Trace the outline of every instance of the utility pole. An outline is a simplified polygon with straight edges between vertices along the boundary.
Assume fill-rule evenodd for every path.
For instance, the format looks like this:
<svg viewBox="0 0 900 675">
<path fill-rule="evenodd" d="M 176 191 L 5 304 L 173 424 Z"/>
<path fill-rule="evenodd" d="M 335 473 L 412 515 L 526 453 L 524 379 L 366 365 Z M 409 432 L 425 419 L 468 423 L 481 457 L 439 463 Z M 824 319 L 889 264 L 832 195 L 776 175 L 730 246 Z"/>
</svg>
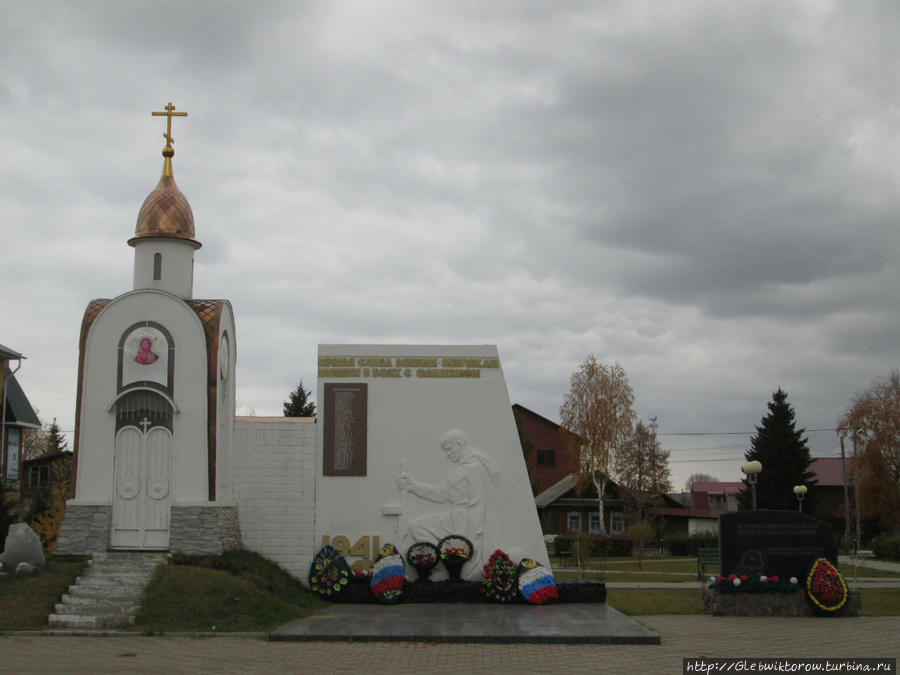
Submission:
<svg viewBox="0 0 900 675">
<path fill-rule="evenodd" d="M 849 543 L 850 539 L 850 514 L 849 495 L 845 462 L 846 462 L 844 442 L 844 436 L 840 436 L 841 456 L 841 462 L 843 481 L 843 486 L 845 513 L 845 529 L 844 538 L 846 543 Z"/>
</svg>

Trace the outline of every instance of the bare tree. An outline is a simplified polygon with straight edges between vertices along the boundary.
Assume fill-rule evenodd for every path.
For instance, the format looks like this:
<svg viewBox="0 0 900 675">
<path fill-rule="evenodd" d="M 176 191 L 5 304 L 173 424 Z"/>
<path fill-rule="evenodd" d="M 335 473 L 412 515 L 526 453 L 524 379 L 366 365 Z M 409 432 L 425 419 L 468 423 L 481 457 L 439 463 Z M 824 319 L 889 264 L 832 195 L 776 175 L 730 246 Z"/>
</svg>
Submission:
<svg viewBox="0 0 900 675">
<path fill-rule="evenodd" d="M 591 481 L 597 493 L 601 532 L 605 533 L 603 497 L 608 482 L 614 479 L 617 455 L 629 442 L 632 431 L 634 394 L 623 368 L 618 362 L 611 365 L 600 363 L 591 354 L 570 378 L 570 390 L 565 396 L 560 410 L 562 439 L 569 452 L 578 457 L 579 477 L 582 482 Z"/>
<path fill-rule="evenodd" d="M 681 498 L 682 503 L 689 508 L 693 508 L 693 486 L 695 483 L 706 482 L 719 482 L 719 478 L 705 473 L 694 473 L 689 476 L 684 485 L 684 489 Z"/>
<path fill-rule="evenodd" d="M 684 485 L 685 491 L 689 493 L 692 492 L 693 484 L 699 482 L 719 482 L 718 478 L 706 473 L 694 473 L 689 476 Z"/>
<path fill-rule="evenodd" d="M 630 441 L 617 455 L 615 467 L 619 485 L 624 488 L 638 522 L 645 520 L 647 507 L 661 501 L 660 496 L 671 489 L 670 471 L 668 463 L 670 452 L 662 449 L 657 437 L 657 419 L 652 417 L 646 426 L 641 420 L 636 424 Z"/>
</svg>

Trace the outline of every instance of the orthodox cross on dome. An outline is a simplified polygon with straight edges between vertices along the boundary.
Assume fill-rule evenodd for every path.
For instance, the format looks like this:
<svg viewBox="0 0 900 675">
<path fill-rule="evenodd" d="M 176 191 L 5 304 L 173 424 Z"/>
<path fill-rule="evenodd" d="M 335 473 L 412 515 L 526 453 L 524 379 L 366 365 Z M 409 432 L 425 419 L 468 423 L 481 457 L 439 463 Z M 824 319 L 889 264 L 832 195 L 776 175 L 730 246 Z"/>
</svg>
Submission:
<svg viewBox="0 0 900 675">
<path fill-rule="evenodd" d="M 165 111 L 155 111 L 151 112 L 151 116 L 163 116 L 167 117 L 167 129 L 164 135 L 167 142 L 166 149 L 171 151 L 171 147 L 174 140 L 171 134 L 172 117 L 177 116 L 187 116 L 187 112 L 175 112 L 175 107 L 170 101 L 165 107 Z"/>
</svg>

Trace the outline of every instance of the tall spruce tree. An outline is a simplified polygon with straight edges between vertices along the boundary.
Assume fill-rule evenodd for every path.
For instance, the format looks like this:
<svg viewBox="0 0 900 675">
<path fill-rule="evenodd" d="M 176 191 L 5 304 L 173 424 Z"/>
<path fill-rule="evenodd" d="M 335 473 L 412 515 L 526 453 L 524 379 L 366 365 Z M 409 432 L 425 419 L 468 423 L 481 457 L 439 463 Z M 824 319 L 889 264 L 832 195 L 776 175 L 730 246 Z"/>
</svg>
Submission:
<svg viewBox="0 0 900 675">
<path fill-rule="evenodd" d="M 45 451 L 45 455 L 51 455 L 66 452 L 68 451 L 67 441 L 64 436 L 55 416 L 47 431 Z"/>
<path fill-rule="evenodd" d="M 758 476 L 757 487 L 757 507 L 761 509 L 774 509 L 797 510 L 798 505 L 793 486 L 803 484 L 809 488 L 803 506 L 804 513 L 814 513 L 816 500 L 814 474 L 808 470 L 812 460 L 803 429 L 795 429 L 795 412 L 787 401 L 787 393 L 779 389 L 772 395 L 772 401 L 767 404 L 769 412 L 762 420 L 751 440 L 751 448 L 744 454 L 747 461 L 759 461 L 762 465 L 762 471 Z M 738 496 L 739 505 L 743 509 L 750 509 L 753 501 L 748 480 L 743 478 L 744 485 Z"/>
<path fill-rule="evenodd" d="M 290 400 L 283 402 L 283 411 L 285 417 L 314 417 L 316 413 L 316 401 L 310 400 L 311 392 L 306 391 L 301 380 L 296 389 L 288 395 Z"/>
</svg>

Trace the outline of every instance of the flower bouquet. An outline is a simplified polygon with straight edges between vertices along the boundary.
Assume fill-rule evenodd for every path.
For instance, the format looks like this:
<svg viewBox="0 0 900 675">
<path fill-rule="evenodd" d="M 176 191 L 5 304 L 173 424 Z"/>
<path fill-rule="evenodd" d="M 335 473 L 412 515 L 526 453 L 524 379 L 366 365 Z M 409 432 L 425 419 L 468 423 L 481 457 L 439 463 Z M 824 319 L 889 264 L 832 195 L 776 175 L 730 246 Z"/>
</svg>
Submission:
<svg viewBox="0 0 900 675">
<path fill-rule="evenodd" d="M 418 542 L 409 547 L 407 554 L 407 560 L 409 564 L 415 568 L 418 574 L 418 580 L 424 582 L 430 581 L 430 576 L 431 570 L 437 565 L 439 554 L 437 547 L 433 544 L 429 542 Z"/>
<path fill-rule="evenodd" d="M 460 535 L 451 535 L 444 538 L 439 542 L 438 547 L 440 558 L 448 572 L 450 580 L 460 580 L 463 565 L 470 560 L 474 551 L 472 543 L 466 538 Z"/>
<path fill-rule="evenodd" d="M 500 603 L 512 601 L 518 596 L 516 567 L 507 554 L 498 549 L 491 556 L 488 563 L 484 565 L 481 583 L 481 592 L 487 600 Z"/>
<path fill-rule="evenodd" d="M 343 593 L 349 586 L 351 575 L 351 571 L 343 556 L 330 546 L 324 546 L 316 555 L 311 564 L 308 578 L 311 590 L 326 599 L 335 599 Z"/>
<path fill-rule="evenodd" d="M 710 577 L 707 588 L 722 593 L 730 593 L 795 592 L 800 589 L 798 580 L 795 576 L 785 580 L 776 575 L 753 577 L 745 574 L 739 575 L 733 573 L 726 576 Z"/>
</svg>

